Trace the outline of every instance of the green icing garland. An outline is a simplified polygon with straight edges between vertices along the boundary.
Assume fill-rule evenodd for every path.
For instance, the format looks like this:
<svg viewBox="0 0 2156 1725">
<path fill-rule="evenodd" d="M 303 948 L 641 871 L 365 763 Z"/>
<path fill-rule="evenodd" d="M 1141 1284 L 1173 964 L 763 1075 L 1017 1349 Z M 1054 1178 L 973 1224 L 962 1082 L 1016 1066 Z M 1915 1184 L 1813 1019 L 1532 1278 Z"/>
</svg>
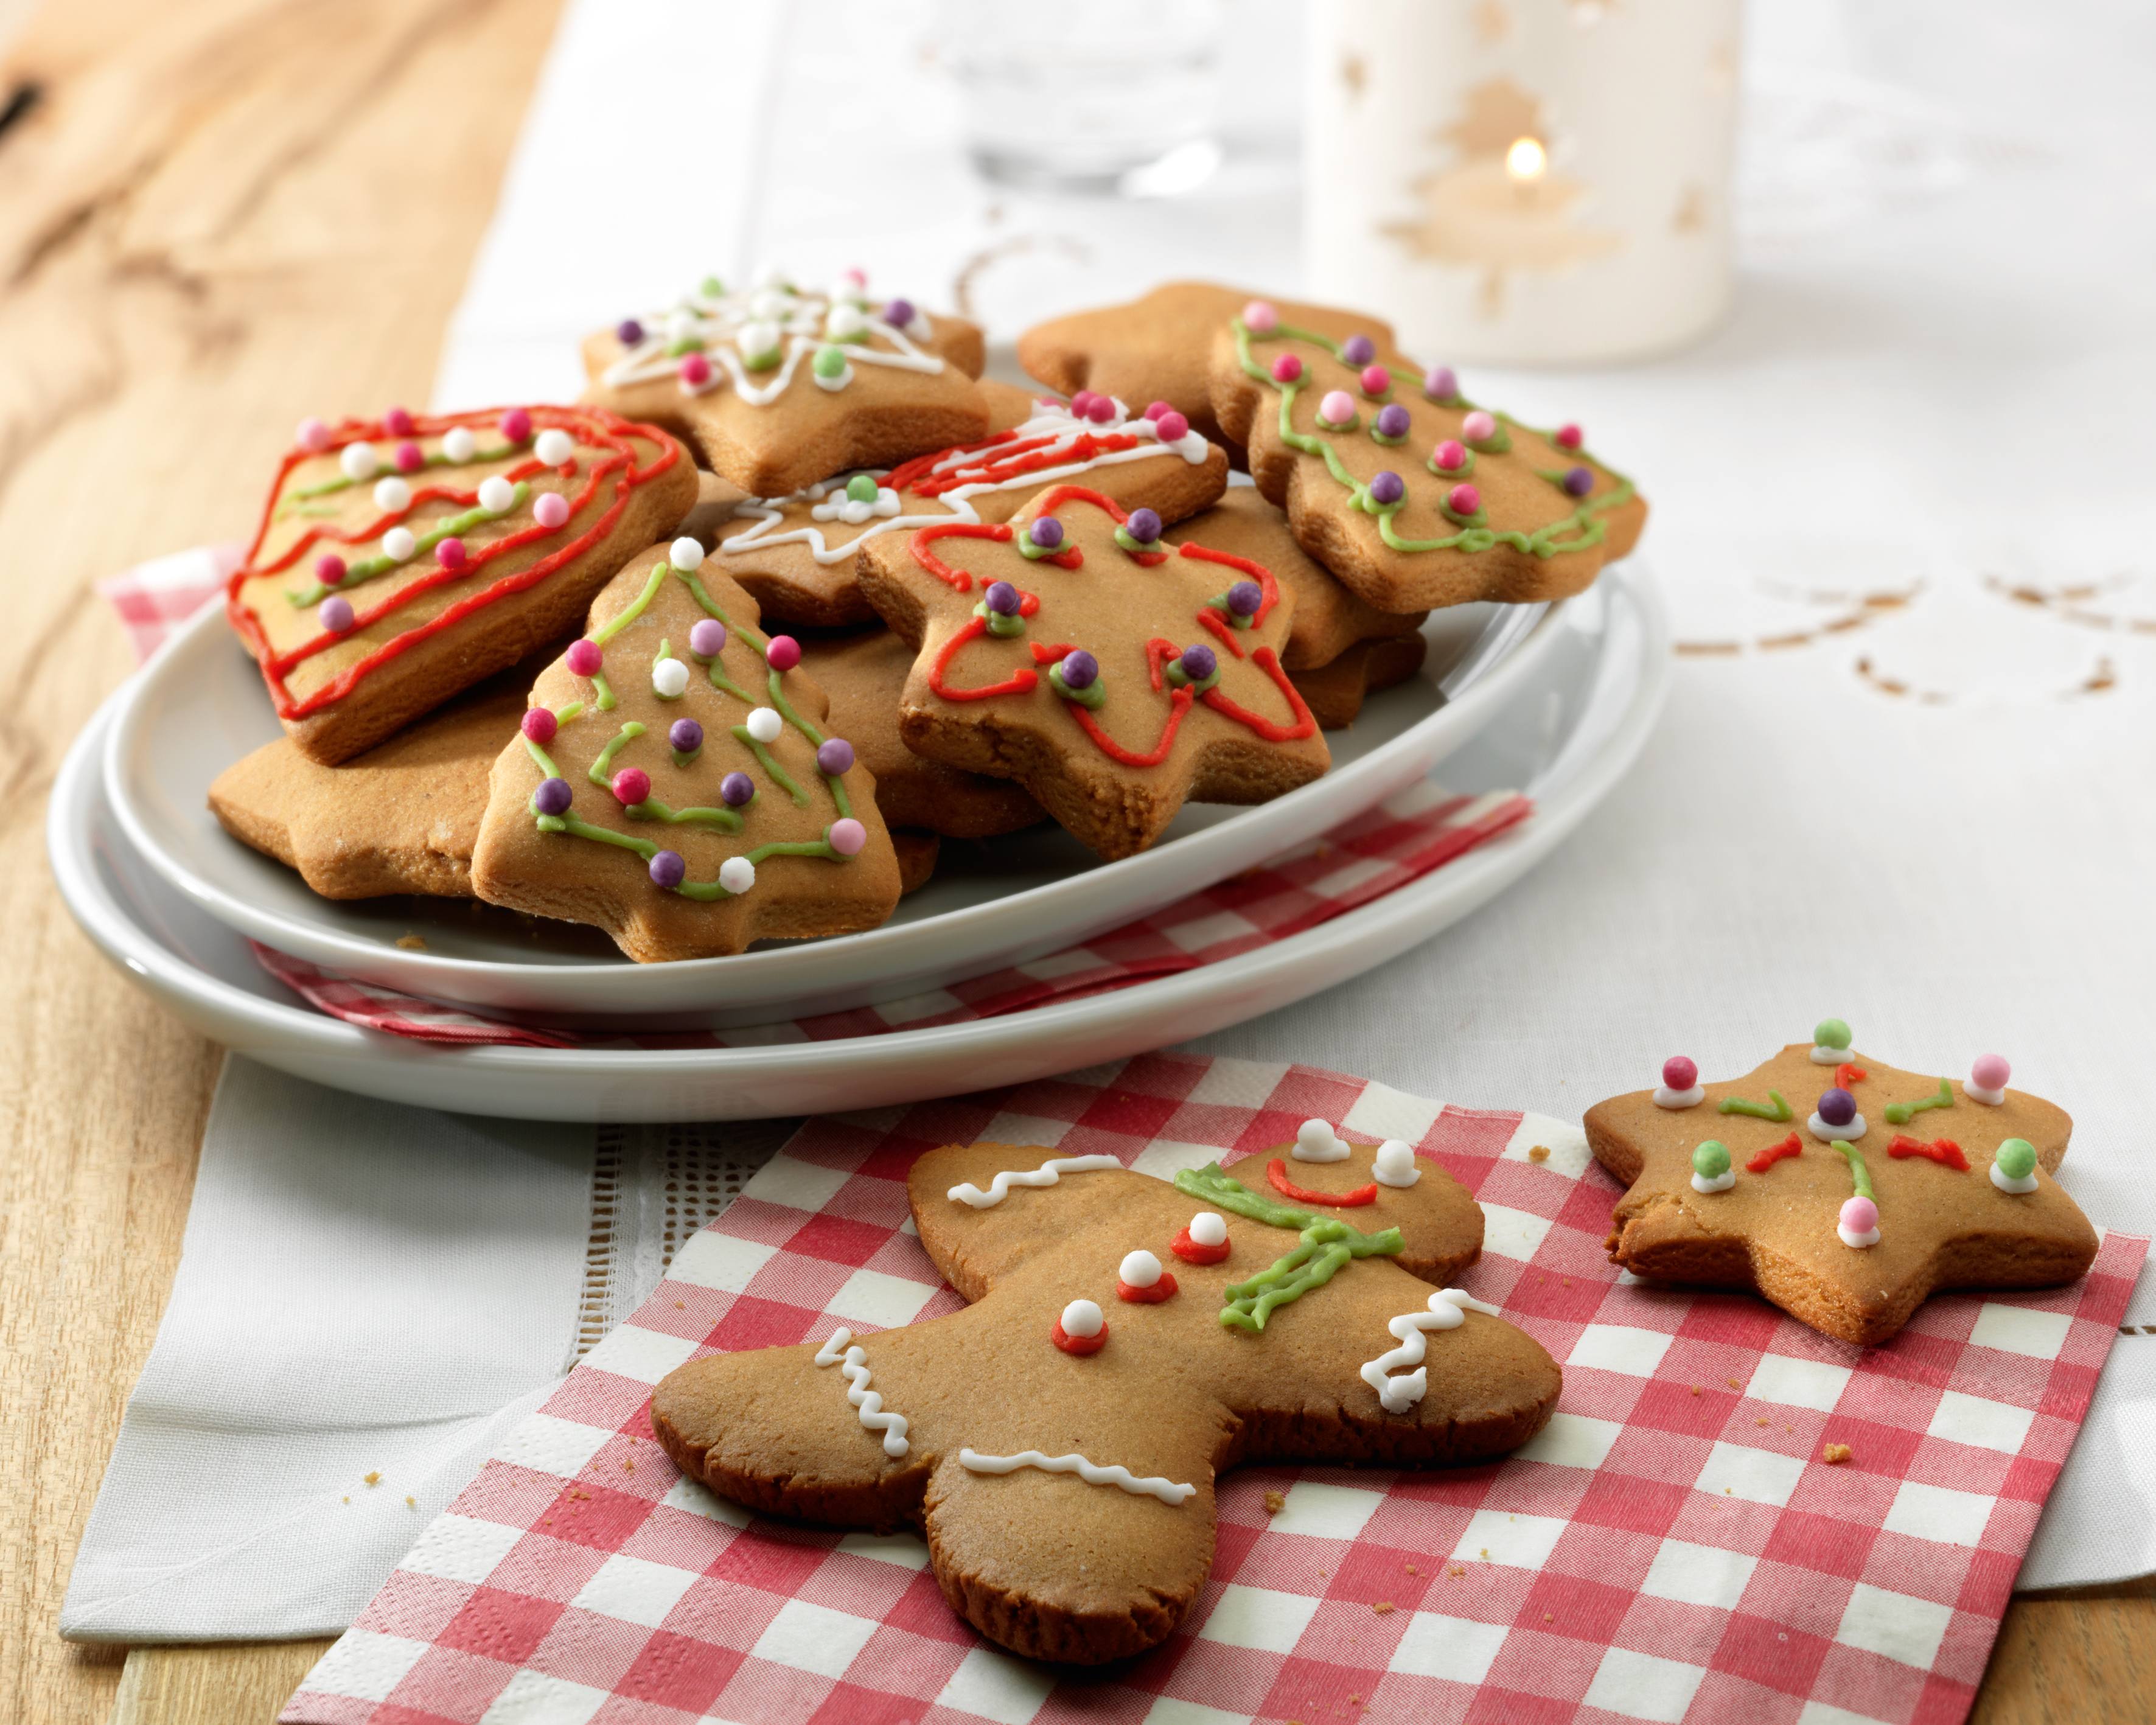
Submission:
<svg viewBox="0 0 2156 1725">
<path fill-rule="evenodd" d="M 1718 1111 L 1723 1115 L 1739 1114 L 1779 1122 L 1789 1121 L 1793 1117 L 1790 1107 L 1779 1091 L 1769 1089 L 1770 1104 L 1761 1104 L 1735 1097 L 1726 1098 L 1718 1104 Z"/>
<path fill-rule="evenodd" d="M 1271 1312 L 1327 1283 L 1339 1269 L 1355 1258 L 1399 1254 L 1404 1243 L 1397 1226 L 1367 1235 L 1343 1221 L 1276 1203 L 1234 1181 L 1215 1163 L 1202 1169 L 1178 1171 L 1173 1182 L 1184 1194 L 1272 1226 L 1299 1230 L 1301 1244 L 1255 1276 L 1224 1290 L 1228 1302 L 1219 1316 L 1222 1326 L 1261 1332 Z"/>
<path fill-rule="evenodd" d="M 1891 1124 L 1904 1124 L 1915 1114 L 1932 1109 L 1951 1107 L 1953 1098 L 1949 1081 L 1942 1077 L 1937 1093 L 1910 1102 L 1889 1104 L 1884 1110 L 1885 1119 Z"/>
</svg>

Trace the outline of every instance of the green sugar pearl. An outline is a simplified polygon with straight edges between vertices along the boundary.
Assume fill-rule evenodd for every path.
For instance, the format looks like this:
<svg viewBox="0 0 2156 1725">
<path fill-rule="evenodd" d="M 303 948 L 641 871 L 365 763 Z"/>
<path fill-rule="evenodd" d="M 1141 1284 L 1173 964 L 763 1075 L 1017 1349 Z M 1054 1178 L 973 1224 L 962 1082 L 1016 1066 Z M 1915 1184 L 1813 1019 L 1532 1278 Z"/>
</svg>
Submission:
<svg viewBox="0 0 2156 1725">
<path fill-rule="evenodd" d="M 706 299 L 716 299 L 722 296 L 725 291 L 722 280 L 715 275 L 706 275 L 700 285 L 700 294 Z"/>
<path fill-rule="evenodd" d="M 1696 1173 L 1704 1179 L 1717 1179 L 1728 1172 L 1731 1165 L 1730 1156 L 1725 1146 L 1720 1141 L 1708 1140 L 1701 1143 L 1692 1153 L 1692 1166 Z"/>
<path fill-rule="evenodd" d="M 1852 1042 L 1852 1033 L 1845 1022 L 1839 1019 L 1830 1018 L 1820 1022 L 1815 1029 L 1815 1039 L 1816 1045 L 1839 1050 L 1847 1050 Z"/>
<path fill-rule="evenodd" d="M 2034 1146 L 2024 1138 L 2014 1137 L 2005 1141 L 1996 1152 L 1995 1163 L 1999 1171 L 2009 1178 L 2018 1180 L 2028 1178 L 2035 1173 L 2038 1161 Z"/>
<path fill-rule="evenodd" d="M 856 474 L 848 480 L 845 489 L 845 495 L 850 501 L 865 503 L 873 503 L 878 495 L 878 485 L 874 477 L 867 474 Z"/>
<path fill-rule="evenodd" d="M 812 367 L 815 376 L 828 379 L 842 376 L 846 369 L 848 362 L 843 349 L 834 345 L 825 345 L 818 350 L 812 362 Z"/>
</svg>

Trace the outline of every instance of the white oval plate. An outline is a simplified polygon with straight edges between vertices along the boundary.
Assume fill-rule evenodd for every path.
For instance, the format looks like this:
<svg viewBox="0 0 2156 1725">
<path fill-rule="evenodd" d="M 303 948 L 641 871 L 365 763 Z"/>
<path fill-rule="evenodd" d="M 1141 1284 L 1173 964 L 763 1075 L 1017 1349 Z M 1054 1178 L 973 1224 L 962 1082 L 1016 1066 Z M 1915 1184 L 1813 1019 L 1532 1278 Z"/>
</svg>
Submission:
<svg viewBox="0 0 2156 1725">
<path fill-rule="evenodd" d="M 182 629 L 121 692 L 105 756 L 105 793 L 131 844 L 167 880 L 218 921 L 276 948 L 360 979 L 498 1015 L 548 1024 L 660 1029 L 751 1024 L 909 997 L 1063 949 L 1159 908 L 1316 837 L 1401 788 L 1468 740 L 1548 655 L 1562 629 L 1563 607 L 1464 606 L 1432 617 L 1429 660 L 1419 677 L 1372 699 L 1353 728 L 1328 735 L 1335 766 L 1314 784 L 1254 809 L 1188 805 L 1153 849 L 1106 864 L 1051 824 L 977 845 L 947 845 L 937 876 L 878 929 L 817 942 L 778 942 L 732 957 L 640 966 L 622 957 L 598 930 L 509 916 L 471 901 L 396 898 L 339 902 L 316 896 L 295 872 L 227 836 L 206 808 L 208 785 L 226 766 L 279 733 L 254 668 L 213 607 Z M 425 949 L 400 948 L 398 938 L 414 933 Z"/>
<path fill-rule="evenodd" d="M 299 1004 L 257 965 L 244 939 L 178 891 L 132 851 L 104 796 L 99 763 L 120 696 L 108 702 L 72 748 L 56 783 L 49 817 L 49 853 L 65 902 L 92 939 L 124 973 L 192 1028 L 264 1063 L 331 1086 L 421 1106 L 520 1117 L 612 1121 L 750 1118 L 893 1105 L 1032 1080 L 1199 1036 L 1304 998 L 1369 969 L 1476 910 L 1545 857 L 1615 785 L 1643 746 L 1661 705 L 1668 675 L 1668 634 L 1658 597 L 1636 572 L 1617 571 L 1568 608 L 1551 648 L 1485 733 L 1456 755 L 1445 778 L 1455 792 L 1521 787 L 1536 798 L 1536 814 L 1512 832 L 1368 905 L 1292 937 L 1193 973 L 1001 1018 L 868 1038 L 721 1050 L 566 1050 L 431 1045 L 352 1027 Z"/>
</svg>

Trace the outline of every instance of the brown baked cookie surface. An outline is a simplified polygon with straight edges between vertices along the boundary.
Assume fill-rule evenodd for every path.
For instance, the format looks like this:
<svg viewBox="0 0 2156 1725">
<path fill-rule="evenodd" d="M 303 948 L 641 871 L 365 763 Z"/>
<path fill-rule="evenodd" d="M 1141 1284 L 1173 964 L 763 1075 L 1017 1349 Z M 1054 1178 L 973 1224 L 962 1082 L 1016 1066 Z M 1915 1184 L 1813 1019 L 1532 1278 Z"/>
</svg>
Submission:
<svg viewBox="0 0 2156 1725">
<path fill-rule="evenodd" d="M 709 466 L 753 497 L 780 496 L 832 475 L 981 438 L 988 428 L 988 404 L 974 382 L 985 360 L 981 330 L 965 320 L 927 315 L 906 300 L 870 300 L 859 276 L 848 276 L 828 293 L 805 291 L 779 278 L 731 293 L 712 280 L 670 308 L 592 335 L 583 346 L 589 402 L 619 411 L 644 410 L 690 442 Z"/>
<path fill-rule="evenodd" d="M 629 550 L 670 530 L 696 502 L 697 478 L 685 450 L 665 432 L 588 408 L 539 408 L 418 417 L 395 408 L 378 420 L 302 424 L 298 446 L 285 456 L 246 559 L 227 583 L 227 617 L 258 660 L 280 719 L 300 750 L 327 765 L 350 758 L 455 695 L 572 629 Z"/>
<path fill-rule="evenodd" d="M 935 833 L 912 829 L 891 829 L 891 834 L 900 877 L 901 896 L 909 896 L 927 884 L 932 877 L 940 855 L 940 836 Z"/>
<path fill-rule="evenodd" d="M 1252 297 L 1247 291 L 1214 283 L 1185 281 L 1164 284 L 1134 301 L 1070 314 L 1035 325 L 1019 337 L 1016 354 L 1026 372 L 1068 397 L 1088 388 L 1122 398 L 1137 410 L 1161 399 L 1182 412 L 1204 435 L 1217 440 L 1223 435 L 1210 394 L 1211 344 L 1217 331 Z M 1279 301 L 1283 315 L 1305 327 L 1329 329 L 1343 336 L 1359 330 L 1369 331 L 1387 348 L 1394 340 L 1389 326 L 1369 316 L 1338 309 Z"/>
<path fill-rule="evenodd" d="M 1377 609 L 1404 612 L 1481 600 L 1540 602 L 1579 591 L 1637 542 L 1647 509 L 1631 482 L 1587 454 L 1575 426 L 1543 434 L 1466 401 L 1447 367 L 1424 371 L 1393 353 L 1368 329 L 1342 340 L 1334 331 L 1306 326 L 1269 302 L 1254 301 L 1217 329 L 1210 352 L 1214 407 L 1226 435 L 1248 444 L 1251 472 L 1260 490 L 1286 510 L 1296 539 L 1322 565 Z"/>
<path fill-rule="evenodd" d="M 1557 1365 L 1533 1339 L 1469 1300 L 1438 1292 L 1405 1265 L 1448 1274 L 1480 1248 L 1480 1211 L 1435 1164 L 1398 1147 L 1414 1184 L 1378 1187 L 1374 1202 L 1348 1207 L 1288 1204 L 1264 1170 L 1291 1147 L 1166 1181 L 1123 1169 L 1111 1158 L 1061 1158 L 1037 1148 L 978 1142 L 928 1151 L 910 1171 L 909 1200 L 922 1242 L 940 1272 L 974 1303 L 963 1312 L 902 1329 L 695 1360 L 661 1381 L 651 1403 L 654 1431 L 685 1472 L 748 1507 L 847 1527 L 921 1527 L 943 1597 L 990 1640 L 1029 1657 L 1092 1664 L 1140 1653 L 1168 1636 L 1199 1597 L 1214 1559 L 1215 1477 L 1240 1464 L 1271 1461 L 1417 1465 L 1482 1461 L 1522 1444 L 1546 1422 L 1561 1387 Z M 1320 1173 L 1296 1160 L 1297 1176 L 1348 1196 L 1348 1182 L 1373 1185 L 1373 1147 L 1357 1146 Z"/>
<path fill-rule="evenodd" d="M 1848 1343 L 1871 1345 L 1890 1339 L 1933 1291 L 1954 1289 L 2008 1290 L 2059 1286 L 2084 1273 L 2098 1248 L 2094 1229 L 2052 1177 L 2065 1154 L 2071 1122 L 2056 1105 L 2005 1086 L 2005 1063 L 1987 1055 L 1965 1083 L 1893 1068 L 1851 1050 L 1846 1025 L 1828 1019 L 1813 1045 L 1794 1044 L 1740 1080 L 1701 1084 L 1692 1061 L 1678 1056 L 1666 1065 L 1664 1086 L 1596 1103 L 1584 1120 L 1594 1157 L 1629 1189 L 1615 1208 L 1610 1260 L 1642 1278 L 1753 1290 L 1815 1329 Z"/>
<path fill-rule="evenodd" d="M 538 675 L 521 732 L 496 757 L 471 872 L 476 896 L 493 904 L 604 928 L 628 955 L 642 962 L 733 954 L 759 938 L 819 937 L 871 927 L 887 919 L 900 895 L 900 874 L 870 775 L 846 742 L 819 727 L 829 703 L 798 665 L 798 644 L 761 632 L 754 602 L 704 559 L 702 546 L 685 537 L 632 558 L 593 603 L 586 635 Z"/>
<path fill-rule="evenodd" d="M 1291 680 L 1323 730 L 1340 730 L 1353 724 L 1368 696 L 1409 680 L 1420 669 L 1427 655 L 1427 641 L 1419 634 L 1358 643 L 1322 667 L 1291 672 Z"/>
<path fill-rule="evenodd" d="M 1019 783 L 958 769 L 913 753 L 900 738 L 900 701 L 916 653 L 888 629 L 880 626 L 844 636 L 813 638 L 803 642 L 805 667 L 829 698 L 829 727 L 851 742 L 859 760 L 874 775 L 878 807 L 892 829 L 913 828 L 953 838 L 983 839 L 1021 829 L 1046 818 L 1038 802 Z"/>
<path fill-rule="evenodd" d="M 859 572 L 870 598 L 895 632 L 920 649 L 901 702 L 900 732 L 908 748 L 950 765 L 1019 782 L 1069 831 L 1106 858 L 1129 855 L 1152 844 L 1186 800 L 1261 803 L 1322 775 L 1331 760 L 1316 723 L 1279 664 L 1294 601 L 1263 567 L 1191 543 L 1168 547 L 1158 521 L 1079 486 L 1055 486 L 1007 525 L 946 524 L 870 542 Z"/>
</svg>

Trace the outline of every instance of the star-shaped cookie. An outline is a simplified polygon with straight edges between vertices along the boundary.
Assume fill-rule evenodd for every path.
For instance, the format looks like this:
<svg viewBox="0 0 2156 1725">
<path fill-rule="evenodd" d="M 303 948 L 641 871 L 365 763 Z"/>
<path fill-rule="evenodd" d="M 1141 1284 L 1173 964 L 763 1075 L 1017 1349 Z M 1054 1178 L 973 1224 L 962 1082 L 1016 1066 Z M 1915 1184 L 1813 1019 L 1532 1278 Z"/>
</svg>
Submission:
<svg viewBox="0 0 2156 1725">
<path fill-rule="evenodd" d="M 1280 665 L 1293 601 L 1263 567 L 1194 544 L 1168 546 L 1158 528 L 1088 488 L 1053 487 L 1009 524 L 945 524 L 872 542 L 863 554 L 860 575 L 870 599 L 895 631 L 920 650 L 901 702 L 901 733 L 909 748 L 951 765 L 1018 781 L 1068 830 L 1106 858 L 1128 856 L 1153 843 L 1186 800 L 1260 803 L 1321 775 L 1331 760 L 1315 721 Z"/>
<path fill-rule="evenodd" d="M 2053 1177 L 2066 1152 L 2071 1122 L 2056 1105 L 2005 1086 L 2006 1063 L 1992 1055 L 1978 1060 L 1968 1083 L 1893 1068 L 1852 1050 L 1846 1026 L 1828 1019 L 1813 1044 L 1793 1044 L 1741 1080 L 1702 1084 L 1690 1059 L 1672 1058 L 1659 1088 L 1611 1098 L 1587 1111 L 1584 1126 L 1595 1158 L 1630 1189 L 1616 1205 L 1610 1260 L 1644 1279 L 1753 1290 L 1827 1336 L 1866 1346 L 1889 1340 L 1936 1290 L 2045 1288 L 2071 1281 L 2087 1270 L 2098 1246 L 2092 1226 Z"/>
<path fill-rule="evenodd" d="M 1386 353 L 1379 336 L 1364 330 L 1346 339 L 1301 324 L 1270 302 L 1254 301 L 1217 331 L 1212 350 L 1212 390 L 1224 433 L 1248 444 L 1252 475 L 1265 495 L 1285 508 L 1299 543 L 1337 577 L 1378 610 L 1408 611 L 1481 600 L 1543 601 L 1580 591 L 1604 566 L 1629 552 L 1645 522 L 1645 506 L 1630 481 L 1587 454 L 1576 426 L 1543 434 L 1465 399 L 1449 367 L 1419 368 Z"/>
<path fill-rule="evenodd" d="M 634 408 L 680 431 L 711 468 L 754 497 L 778 496 L 856 467 L 883 464 L 983 437 L 988 427 L 988 405 L 974 382 L 985 357 L 980 330 L 963 320 L 930 316 L 905 300 L 871 300 L 858 274 L 849 274 L 828 292 L 807 292 L 774 275 L 750 290 L 731 291 L 710 279 L 673 307 L 592 335 L 583 345 L 589 402 L 624 412 Z"/>
</svg>

